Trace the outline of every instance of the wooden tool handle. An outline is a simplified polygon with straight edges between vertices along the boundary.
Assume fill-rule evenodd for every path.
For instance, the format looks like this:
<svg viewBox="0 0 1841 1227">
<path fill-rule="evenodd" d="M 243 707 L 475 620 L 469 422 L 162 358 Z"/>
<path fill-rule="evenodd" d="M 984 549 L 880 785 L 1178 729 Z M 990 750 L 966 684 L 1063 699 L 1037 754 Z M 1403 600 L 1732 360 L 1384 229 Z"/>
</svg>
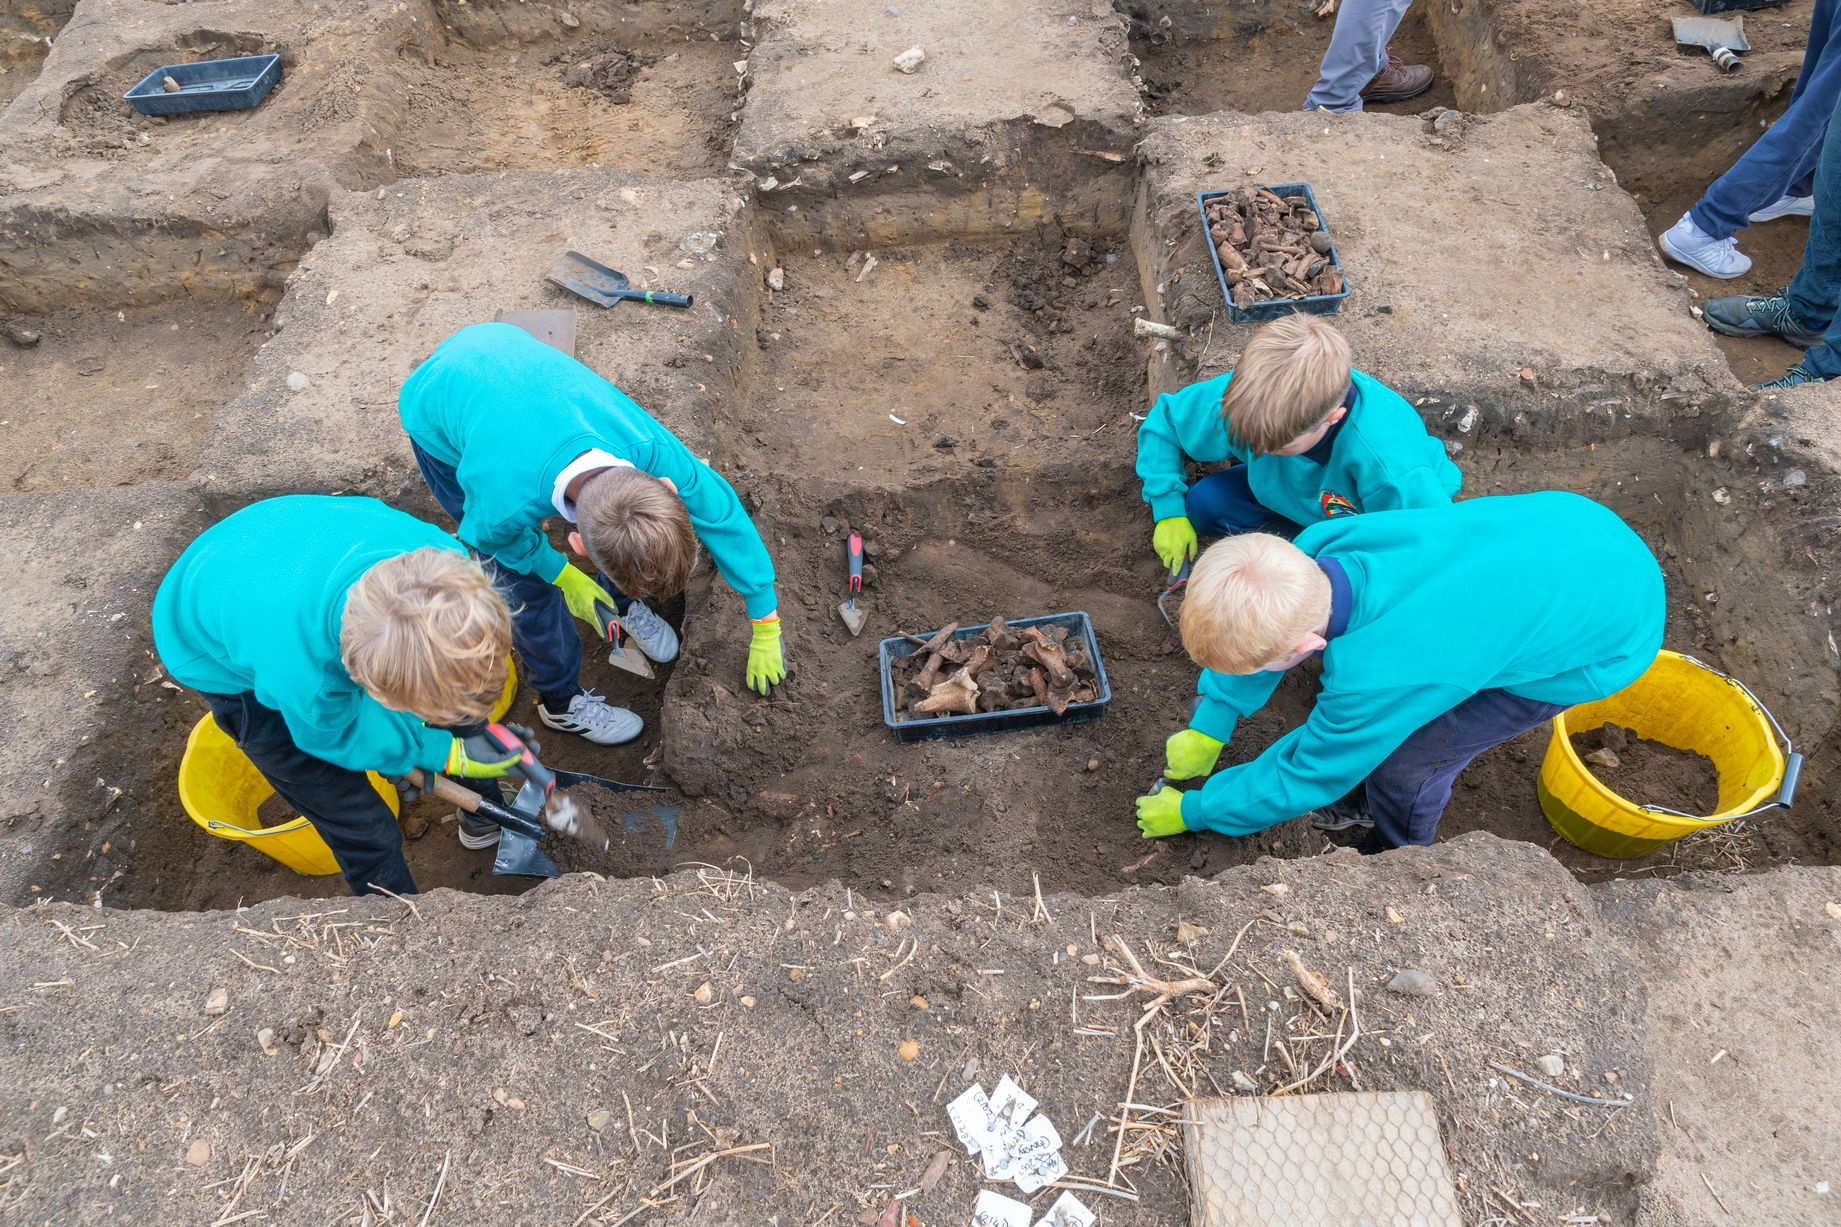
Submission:
<svg viewBox="0 0 1841 1227">
<path fill-rule="evenodd" d="M 468 813 L 477 814 L 483 801 L 481 796 L 444 775 L 417 769 L 408 775 L 411 782 L 428 794 L 455 805 Z"/>
</svg>

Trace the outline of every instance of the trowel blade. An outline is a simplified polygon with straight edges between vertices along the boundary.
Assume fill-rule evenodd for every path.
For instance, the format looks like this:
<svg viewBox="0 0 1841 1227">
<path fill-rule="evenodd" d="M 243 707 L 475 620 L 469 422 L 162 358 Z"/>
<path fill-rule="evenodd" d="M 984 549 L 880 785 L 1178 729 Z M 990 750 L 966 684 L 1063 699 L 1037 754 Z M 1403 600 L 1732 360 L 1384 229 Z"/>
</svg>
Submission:
<svg viewBox="0 0 1841 1227">
<path fill-rule="evenodd" d="M 1740 53 L 1751 49 L 1743 28 L 1743 16 L 1721 18 L 1706 16 L 1676 17 L 1672 19 L 1674 37 L 1679 45 L 1711 49 L 1723 47 Z"/>
<path fill-rule="evenodd" d="M 522 833 L 502 826 L 493 868 L 494 875 L 550 878 L 559 876 L 559 871 L 555 864 L 540 848 L 537 841 Z"/>
<path fill-rule="evenodd" d="M 656 674 L 651 661 L 635 646 L 628 642 L 617 648 L 610 650 L 608 660 L 611 665 L 640 677 L 650 679 L 655 678 Z"/>
<path fill-rule="evenodd" d="M 866 623 L 867 614 L 865 610 L 855 607 L 852 602 L 848 601 L 838 606 L 838 612 L 842 620 L 853 637 L 859 636 Z"/>
</svg>

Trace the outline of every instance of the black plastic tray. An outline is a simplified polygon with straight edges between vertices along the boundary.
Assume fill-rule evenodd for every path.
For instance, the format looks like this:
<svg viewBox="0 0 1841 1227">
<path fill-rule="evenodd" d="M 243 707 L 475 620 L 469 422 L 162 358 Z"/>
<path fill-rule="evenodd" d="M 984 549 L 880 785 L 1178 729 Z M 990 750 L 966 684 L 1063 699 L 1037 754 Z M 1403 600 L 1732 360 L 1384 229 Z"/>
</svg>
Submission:
<svg viewBox="0 0 1841 1227">
<path fill-rule="evenodd" d="M 1343 289 L 1336 294 L 1267 300 L 1246 308 L 1236 307 L 1209 229 L 1206 206 L 1209 200 L 1229 194 L 1230 189 L 1206 190 L 1197 194 L 1198 215 L 1201 223 L 1204 244 L 1208 248 L 1227 309 L 1230 323 L 1262 322 L 1295 312 L 1314 314 L 1332 314 L 1337 312 L 1350 290 L 1349 280 L 1336 251 L 1333 236 L 1329 259 L 1333 267 L 1343 272 Z M 1275 185 L 1254 185 L 1281 197 L 1303 194 L 1318 219 L 1320 230 L 1327 235 L 1330 230 L 1310 186 L 1301 182 Z"/>
<path fill-rule="evenodd" d="M 1787 3 L 1789 0 L 1691 0 L 1700 13 L 1708 15 L 1733 11 L 1754 11 Z"/>
<path fill-rule="evenodd" d="M 1077 723 L 1099 718 L 1104 712 L 1112 696 L 1090 617 L 1086 612 L 1070 612 L 1008 620 L 1006 624 L 1016 629 L 1053 624 L 1068 627 L 1070 640 L 1079 639 L 1094 666 L 1096 698 L 1087 703 L 1070 704 L 1063 715 L 1058 716 L 1045 706 L 915 720 L 897 720 L 891 666 L 893 661 L 913 654 L 920 646 L 904 636 L 880 640 L 879 662 L 884 720 L 898 742 L 909 743 L 942 737 L 988 733 L 1035 726 Z M 990 623 L 961 627 L 954 635 L 955 641 L 972 638 L 984 632 Z"/>
<path fill-rule="evenodd" d="M 143 115 L 168 115 L 198 111 L 220 111 L 254 107 L 269 93 L 281 75 L 279 54 L 268 54 L 170 65 L 157 68 L 122 96 Z M 164 78 L 169 76 L 181 87 L 171 93 L 164 89 Z"/>
</svg>

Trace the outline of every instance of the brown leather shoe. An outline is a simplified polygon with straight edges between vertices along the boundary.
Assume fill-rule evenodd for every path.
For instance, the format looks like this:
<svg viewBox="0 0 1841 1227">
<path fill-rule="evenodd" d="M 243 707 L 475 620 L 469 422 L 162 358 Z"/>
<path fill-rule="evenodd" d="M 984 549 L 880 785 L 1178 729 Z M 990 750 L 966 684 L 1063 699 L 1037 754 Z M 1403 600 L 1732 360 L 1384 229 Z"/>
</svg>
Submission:
<svg viewBox="0 0 1841 1227">
<path fill-rule="evenodd" d="M 1414 98 L 1429 89 L 1434 79 L 1434 73 L 1430 66 L 1405 64 L 1389 51 L 1387 66 L 1360 91 L 1360 97 L 1366 103 L 1394 103 Z"/>
</svg>

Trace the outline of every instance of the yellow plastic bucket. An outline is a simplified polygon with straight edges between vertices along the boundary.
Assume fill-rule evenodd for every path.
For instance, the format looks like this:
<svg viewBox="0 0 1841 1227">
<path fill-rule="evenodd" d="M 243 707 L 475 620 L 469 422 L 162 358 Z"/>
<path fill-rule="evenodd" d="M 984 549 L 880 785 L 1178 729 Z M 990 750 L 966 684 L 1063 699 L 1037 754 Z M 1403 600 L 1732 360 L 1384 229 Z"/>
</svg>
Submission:
<svg viewBox="0 0 1841 1227">
<path fill-rule="evenodd" d="M 304 876 L 326 876 L 341 872 L 331 851 L 307 819 L 298 815 L 275 827 L 261 827 L 259 809 L 275 790 L 208 711 L 192 729 L 179 767 L 178 789 L 182 806 L 193 821 L 213 835 L 245 843 Z M 500 720 L 510 710 L 517 687 L 515 664 L 509 668 L 505 688 L 489 718 Z M 370 772 L 369 781 L 394 814 L 400 813 L 397 790 L 379 774 Z"/>
<path fill-rule="evenodd" d="M 1538 783 L 1538 799 L 1550 825 L 1572 844 L 1598 856 L 1616 859 L 1638 858 L 1690 833 L 1791 803 L 1802 761 L 1783 736 L 1775 720 L 1741 683 L 1686 655 L 1663 650 L 1648 670 L 1633 684 L 1606 698 L 1570 709 L 1555 716 Z M 1573 751 L 1570 732 L 1598 727 L 1608 722 L 1628 728 L 1638 737 L 1705 755 L 1718 771 L 1718 810 L 1707 816 L 1688 815 L 1621 796 L 1596 777 Z"/>
</svg>

